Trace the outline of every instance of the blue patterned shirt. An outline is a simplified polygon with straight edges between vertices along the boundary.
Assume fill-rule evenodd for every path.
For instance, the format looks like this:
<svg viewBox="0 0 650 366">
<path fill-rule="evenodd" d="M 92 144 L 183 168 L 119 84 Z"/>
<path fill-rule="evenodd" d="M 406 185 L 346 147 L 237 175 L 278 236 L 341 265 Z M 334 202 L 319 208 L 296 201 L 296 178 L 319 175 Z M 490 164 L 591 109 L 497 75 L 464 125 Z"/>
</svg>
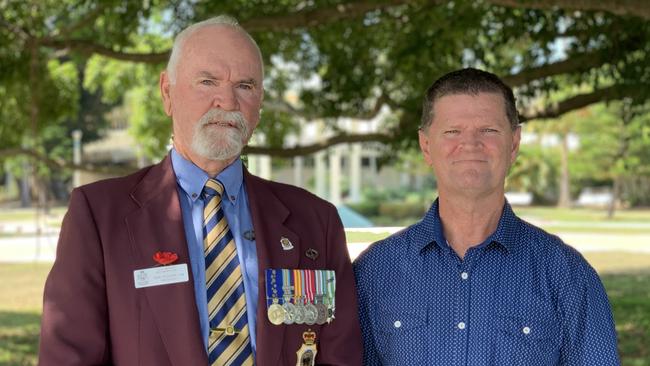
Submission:
<svg viewBox="0 0 650 366">
<path fill-rule="evenodd" d="M 421 222 L 371 246 L 354 263 L 359 301 L 365 365 L 523 365 L 619 365 L 615 328 L 608 300 L 598 275 L 579 253 L 556 237 L 518 218 L 506 202 L 496 231 L 478 246 L 469 249 L 462 260 L 445 241 L 436 201 Z"/>
</svg>

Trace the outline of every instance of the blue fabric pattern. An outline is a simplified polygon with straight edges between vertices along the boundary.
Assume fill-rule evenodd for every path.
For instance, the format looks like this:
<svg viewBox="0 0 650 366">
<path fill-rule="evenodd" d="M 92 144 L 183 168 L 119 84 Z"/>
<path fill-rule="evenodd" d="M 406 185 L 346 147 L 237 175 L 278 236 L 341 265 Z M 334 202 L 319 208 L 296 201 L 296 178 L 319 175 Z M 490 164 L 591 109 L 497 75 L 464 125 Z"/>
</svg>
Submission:
<svg viewBox="0 0 650 366">
<path fill-rule="evenodd" d="M 616 334 L 608 300 L 598 275 L 579 253 L 556 237 L 518 218 L 506 202 L 496 231 L 478 246 L 470 248 L 462 261 L 444 239 L 436 200 L 423 220 L 386 239 L 372 245 L 355 261 L 354 268 L 359 299 L 359 311 L 364 344 L 364 365 L 526 365 L 619 365 Z"/>
</svg>

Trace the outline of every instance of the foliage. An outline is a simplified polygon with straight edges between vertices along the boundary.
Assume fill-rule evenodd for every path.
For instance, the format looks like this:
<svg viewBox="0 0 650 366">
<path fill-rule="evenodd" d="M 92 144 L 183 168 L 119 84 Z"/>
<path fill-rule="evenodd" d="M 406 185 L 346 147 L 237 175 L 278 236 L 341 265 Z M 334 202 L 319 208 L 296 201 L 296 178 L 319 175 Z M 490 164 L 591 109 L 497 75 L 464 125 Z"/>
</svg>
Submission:
<svg viewBox="0 0 650 366">
<path fill-rule="evenodd" d="M 264 136 L 266 153 L 278 154 L 305 121 L 322 120 L 328 133 L 351 137 L 351 132 L 337 125 L 338 118 L 370 119 L 377 116 L 382 106 L 390 108 L 391 114 L 383 120 L 374 139 L 389 144 L 385 161 L 395 158 L 394 152 L 416 147 L 422 93 L 437 76 L 462 66 L 476 66 L 495 72 L 518 90 L 523 119 L 555 117 L 597 102 L 626 99 L 634 106 L 643 105 L 649 94 L 650 70 L 646 57 L 650 51 L 650 26 L 646 13 L 611 1 L 551 6 L 495 1 L 397 1 L 353 2 L 337 0 L 230 1 L 226 2 L 85 0 L 0 0 L 0 126 L 0 142 L 4 149 L 26 147 L 43 155 L 70 159 L 68 135 L 74 129 L 83 129 L 85 143 L 93 139 L 106 124 L 105 111 L 118 105 L 129 110 L 129 126 L 142 152 L 151 158 L 163 155 L 171 134 L 170 122 L 160 108 L 157 81 L 167 57 L 173 35 L 189 24 L 216 14 L 226 13 L 237 17 L 259 43 L 266 63 L 266 97 L 259 133 Z M 517 174 L 517 169 L 525 171 L 547 157 L 529 150 L 530 162 L 513 168 L 512 185 L 532 186 Z M 646 119 L 631 126 L 635 139 L 648 135 Z M 644 160 L 624 159 L 620 169 L 641 169 Z M 38 170 L 47 177 L 47 169 L 42 165 Z M 540 189 L 538 199 L 549 199 Z M 308 150 L 297 148 L 294 155 Z"/>
</svg>

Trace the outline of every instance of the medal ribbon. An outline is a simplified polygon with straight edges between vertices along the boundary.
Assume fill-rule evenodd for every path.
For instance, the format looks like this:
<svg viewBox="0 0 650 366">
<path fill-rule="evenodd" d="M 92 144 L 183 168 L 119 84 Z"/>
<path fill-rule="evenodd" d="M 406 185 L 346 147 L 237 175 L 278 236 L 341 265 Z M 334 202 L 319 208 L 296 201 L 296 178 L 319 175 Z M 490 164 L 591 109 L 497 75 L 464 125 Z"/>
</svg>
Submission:
<svg viewBox="0 0 650 366">
<path fill-rule="evenodd" d="M 294 304 L 298 305 L 298 301 L 300 297 L 301 295 L 302 297 L 302 283 L 301 279 L 300 272 L 299 270 L 293 270 L 294 282 L 295 286 L 294 291 Z"/>
<path fill-rule="evenodd" d="M 265 270 L 266 290 L 267 307 L 271 305 L 272 303 L 273 293 L 277 293 L 277 291 L 273 291 L 272 280 L 275 270 L 269 269 Z"/>
<path fill-rule="evenodd" d="M 320 303 L 324 303 L 323 295 L 323 283 L 321 270 L 315 270 L 314 273 L 315 284 L 316 290 L 316 296 L 317 300 L 320 296 Z"/>
<path fill-rule="evenodd" d="M 335 293 L 336 283 L 335 272 L 331 270 L 328 270 L 323 272 L 327 273 L 326 274 L 326 283 L 328 296 L 331 302 L 332 307 L 335 307 Z"/>
<path fill-rule="evenodd" d="M 287 301 L 291 301 L 285 297 L 289 297 L 291 293 L 292 278 L 292 274 L 290 270 L 286 269 L 282 269 L 283 291 L 282 295 L 286 302 Z M 287 292 L 283 292 L 285 291 L 285 288 Z"/>
<path fill-rule="evenodd" d="M 314 271 L 312 270 L 305 270 L 306 284 L 307 284 L 306 289 L 306 293 L 307 299 L 309 303 L 314 304 L 314 296 L 315 288 L 314 275 Z"/>
</svg>

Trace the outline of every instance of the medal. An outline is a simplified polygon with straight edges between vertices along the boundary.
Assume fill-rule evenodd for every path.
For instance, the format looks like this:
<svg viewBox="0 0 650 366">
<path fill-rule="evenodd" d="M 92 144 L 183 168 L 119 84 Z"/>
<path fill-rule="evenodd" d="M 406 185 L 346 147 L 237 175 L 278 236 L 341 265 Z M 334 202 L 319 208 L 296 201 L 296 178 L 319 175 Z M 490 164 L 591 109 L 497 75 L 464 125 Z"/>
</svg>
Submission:
<svg viewBox="0 0 650 366">
<path fill-rule="evenodd" d="M 300 348 L 296 351 L 297 359 L 296 366 L 314 366 L 317 353 L 316 338 L 316 333 L 308 329 L 309 330 L 303 333 L 303 343 Z"/>
<path fill-rule="evenodd" d="M 292 292 L 293 286 L 291 286 L 291 279 L 292 275 L 291 271 L 286 269 L 282 269 L 283 283 L 283 294 L 284 302 L 282 306 L 285 311 L 284 325 L 285 324 L 289 325 L 294 323 L 295 315 L 295 306 L 291 303 L 290 299 Z"/>
<path fill-rule="evenodd" d="M 285 318 L 285 310 L 282 306 L 277 303 L 274 303 L 268 308 L 267 313 L 270 322 L 275 325 L 280 325 L 284 322 Z"/>
<path fill-rule="evenodd" d="M 277 273 L 276 269 L 267 269 L 266 272 L 267 294 L 267 315 L 270 322 L 275 325 L 279 325 L 283 323 L 285 318 L 285 311 L 283 307 L 279 304 Z"/>
<path fill-rule="evenodd" d="M 330 323 L 335 317 L 335 295 L 336 283 L 335 272 L 330 270 L 324 270 L 325 288 L 325 303 L 327 307 L 327 322 Z"/>
<path fill-rule="evenodd" d="M 303 288 L 303 282 L 301 277 L 300 270 L 294 270 L 292 271 L 294 282 L 294 307 L 295 305 L 294 314 L 294 322 L 297 324 L 304 324 L 304 304 L 302 296 Z"/>
<path fill-rule="evenodd" d="M 306 300 L 304 308 L 304 323 L 308 325 L 312 325 L 316 323 L 317 317 L 317 308 L 313 305 L 315 292 L 314 271 L 312 270 L 301 270 L 301 278 L 303 278 L 303 292 Z"/>
<path fill-rule="evenodd" d="M 314 302 L 317 313 L 316 324 L 321 325 L 327 323 L 327 308 L 324 302 L 324 281 L 322 271 L 318 270 L 314 270 L 315 294 L 315 302 Z"/>
</svg>

